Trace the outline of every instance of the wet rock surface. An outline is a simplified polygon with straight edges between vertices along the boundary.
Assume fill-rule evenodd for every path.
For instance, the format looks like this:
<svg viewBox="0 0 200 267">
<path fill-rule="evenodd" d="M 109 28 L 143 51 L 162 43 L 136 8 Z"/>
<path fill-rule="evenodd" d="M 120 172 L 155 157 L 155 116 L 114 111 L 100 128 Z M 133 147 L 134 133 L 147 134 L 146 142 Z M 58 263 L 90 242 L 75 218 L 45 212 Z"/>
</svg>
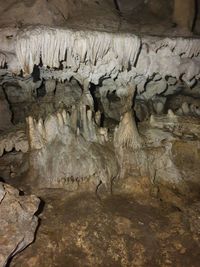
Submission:
<svg viewBox="0 0 200 267">
<path fill-rule="evenodd" d="M 9 185 L 0 182 L 0 266 L 4 267 L 11 258 L 16 254 L 26 248 L 29 244 L 33 242 L 35 234 L 36 229 L 38 224 L 38 218 L 34 215 L 38 208 L 40 200 L 36 197 L 32 195 L 30 196 L 22 195 L 18 190 L 14 188 Z"/>
<path fill-rule="evenodd" d="M 199 229 L 197 214 L 193 206 L 189 205 L 187 210 L 182 211 L 171 205 L 171 206 L 164 204 L 157 199 L 154 199 L 147 196 L 136 200 L 131 195 L 116 195 L 100 198 L 93 194 L 85 194 L 85 193 L 73 195 L 66 191 L 53 189 L 49 190 L 46 189 L 38 192 L 45 203 L 43 211 L 41 215 L 41 222 L 35 242 L 20 254 L 15 257 L 11 263 L 10 267 L 37 267 L 96 266 L 146 266 L 150 267 L 161 266 L 189 266 L 198 267 L 200 259 L 199 247 L 200 245 L 197 236 Z M 191 221 L 195 224 L 191 226 Z M 197 221 L 193 221 L 195 217 Z"/>
</svg>

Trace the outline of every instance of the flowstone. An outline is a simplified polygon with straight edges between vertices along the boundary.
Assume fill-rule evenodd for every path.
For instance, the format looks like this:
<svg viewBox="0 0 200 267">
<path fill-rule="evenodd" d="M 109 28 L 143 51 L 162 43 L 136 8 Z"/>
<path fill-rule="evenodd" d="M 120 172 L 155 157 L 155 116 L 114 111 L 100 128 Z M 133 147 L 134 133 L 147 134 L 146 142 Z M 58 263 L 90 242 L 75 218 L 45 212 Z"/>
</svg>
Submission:
<svg viewBox="0 0 200 267">
<path fill-rule="evenodd" d="M 103 183 L 107 190 L 111 191 L 112 183 L 113 179 L 118 175 L 118 164 L 112 147 L 109 143 L 107 129 L 101 128 L 95 123 L 94 117 L 94 113 L 87 105 L 82 102 L 87 101 L 87 97 L 81 96 L 85 100 L 80 102 L 79 108 L 73 107 L 71 115 L 63 110 L 47 117 L 44 122 L 41 118 L 36 122 L 31 116 L 27 120 L 29 132 L 30 152 L 30 165 L 29 169 L 32 182 L 40 187 L 50 187 L 74 189 L 78 189 L 79 184 L 87 182 L 92 185 L 93 191 L 97 190 L 98 186 Z"/>
</svg>

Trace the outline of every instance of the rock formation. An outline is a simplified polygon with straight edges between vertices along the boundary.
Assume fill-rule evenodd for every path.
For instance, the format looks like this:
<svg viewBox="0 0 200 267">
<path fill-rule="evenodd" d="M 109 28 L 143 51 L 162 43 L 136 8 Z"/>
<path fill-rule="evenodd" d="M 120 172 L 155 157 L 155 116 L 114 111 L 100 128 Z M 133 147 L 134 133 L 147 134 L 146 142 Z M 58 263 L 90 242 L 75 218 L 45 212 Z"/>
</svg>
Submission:
<svg viewBox="0 0 200 267">
<path fill-rule="evenodd" d="M 38 218 L 34 215 L 38 208 L 40 201 L 37 197 L 34 196 L 20 195 L 18 190 L 4 183 L 0 182 L 0 237 L 0 266 L 5 267 L 10 259 L 25 248 L 34 241 L 35 233 L 38 223 Z"/>
<path fill-rule="evenodd" d="M 184 207 L 185 202 L 198 197 L 200 185 L 199 166 L 200 118 L 200 37 L 196 35 L 199 16 L 198 11 L 194 21 L 194 1 L 137 0 L 133 1 L 109 0 L 95 1 L 89 0 L 73 1 L 69 0 L 33 1 L 17 1 L 11 0 L 2 4 L 0 9 L 0 176 L 8 183 L 39 195 L 46 190 L 53 192 L 65 192 L 76 195 L 91 191 L 101 197 L 111 192 L 134 194 L 138 189 L 143 198 L 153 196 L 168 203 L 179 210 L 190 213 Z M 6 184 L 2 184 L 2 199 L 0 207 L 13 192 L 17 211 L 21 223 L 21 214 L 31 222 L 31 235 L 25 236 L 18 249 L 16 244 L 3 260 L 3 267 L 10 256 L 26 247 L 32 241 L 37 222 L 34 214 L 38 203 L 36 197 L 18 196 L 18 192 Z M 24 206 L 29 199 L 34 202 L 26 215 Z M 5 210 L 13 198 L 5 203 Z M 23 227 L 27 228 L 27 222 L 22 221 Z M 9 210 L 8 215 L 12 216 Z"/>
</svg>

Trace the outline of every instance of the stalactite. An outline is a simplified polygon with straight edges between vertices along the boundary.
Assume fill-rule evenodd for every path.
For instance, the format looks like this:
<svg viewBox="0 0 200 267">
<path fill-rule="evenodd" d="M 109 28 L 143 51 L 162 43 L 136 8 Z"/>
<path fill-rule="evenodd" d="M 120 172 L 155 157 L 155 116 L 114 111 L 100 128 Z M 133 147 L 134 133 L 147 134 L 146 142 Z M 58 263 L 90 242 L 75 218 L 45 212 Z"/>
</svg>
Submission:
<svg viewBox="0 0 200 267">
<path fill-rule="evenodd" d="M 88 62 L 92 70 L 92 66 L 96 65 L 98 61 L 106 58 L 108 51 L 111 51 L 113 56 L 117 58 L 118 64 L 127 68 L 129 63 L 133 63 L 135 62 L 140 45 L 140 39 L 132 34 L 115 34 L 103 32 L 87 31 L 84 32 L 41 27 L 33 30 L 26 30 L 17 37 L 16 46 L 16 53 L 21 66 L 24 71 L 29 73 L 32 72 L 34 64 L 38 65 L 41 59 L 44 66 L 59 68 L 61 61 L 67 61 L 67 66 L 78 67 L 81 62 Z"/>
</svg>

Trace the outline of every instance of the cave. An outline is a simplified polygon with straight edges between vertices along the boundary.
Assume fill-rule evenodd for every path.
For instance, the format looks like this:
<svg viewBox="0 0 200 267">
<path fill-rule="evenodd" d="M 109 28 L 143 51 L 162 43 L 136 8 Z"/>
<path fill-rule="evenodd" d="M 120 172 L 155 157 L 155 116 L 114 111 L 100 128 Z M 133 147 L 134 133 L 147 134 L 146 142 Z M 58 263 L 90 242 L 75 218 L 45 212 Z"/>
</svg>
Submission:
<svg viewBox="0 0 200 267">
<path fill-rule="evenodd" d="M 20 0 L 9 0 L 0 4 L 0 267 L 189 267 L 199 267 L 200 261 L 200 0 L 195 0 Z"/>
</svg>

